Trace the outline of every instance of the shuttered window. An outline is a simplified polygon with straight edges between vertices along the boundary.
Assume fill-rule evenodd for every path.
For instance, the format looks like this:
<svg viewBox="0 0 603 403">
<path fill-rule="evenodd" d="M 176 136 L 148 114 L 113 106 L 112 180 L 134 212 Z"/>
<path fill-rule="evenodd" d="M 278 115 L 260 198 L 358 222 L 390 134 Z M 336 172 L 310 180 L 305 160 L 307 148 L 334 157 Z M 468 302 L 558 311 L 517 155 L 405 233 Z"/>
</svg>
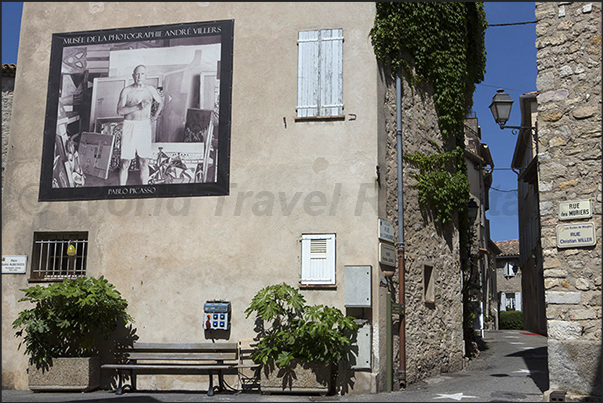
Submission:
<svg viewBox="0 0 603 403">
<path fill-rule="evenodd" d="M 335 285 L 335 234 L 304 234 L 302 237 L 302 257 L 301 284 L 306 285 Z"/>
<path fill-rule="evenodd" d="M 327 29 L 325 30 L 299 32 L 298 41 L 298 88 L 297 117 L 316 117 L 341 116 L 343 112 L 343 96 L 342 92 L 343 86 L 343 29 Z"/>
</svg>

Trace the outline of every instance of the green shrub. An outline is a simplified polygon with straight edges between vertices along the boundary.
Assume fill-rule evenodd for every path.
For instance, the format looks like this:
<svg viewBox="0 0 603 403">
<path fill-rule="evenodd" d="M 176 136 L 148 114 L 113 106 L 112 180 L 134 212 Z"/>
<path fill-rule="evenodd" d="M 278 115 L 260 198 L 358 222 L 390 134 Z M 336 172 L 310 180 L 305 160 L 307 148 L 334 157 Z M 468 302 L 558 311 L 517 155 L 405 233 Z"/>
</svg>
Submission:
<svg viewBox="0 0 603 403">
<path fill-rule="evenodd" d="M 132 318 L 126 311 L 128 303 L 114 287 L 102 276 L 97 279 L 92 277 L 72 279 L 66 279 L 61 282 L 43 286 L 37 285 L 22 290 L 26 296 L 19 300 L 34 303 L 34 308 L 22 310 L 12 327 L 17 330 L 15 336 L 23 338 L 21 345 L 25 343 L 25 354 L 30 355 L 30 362 L 36 364 L 37 368 L 48 368 L 52 363 L 52 359 L 58 357 L 87 357 L 97 354 L 97 339 L 100 335 L 106 340 L 117 327 L 119 321 L 133 322 Z"/>
<path fill-rule="evenodd" d="M 339 309 L 322 305 L 305 305 L 305 299 L 299 291 L 286 284 L 282 283 L 265 287 L 256 294 L 245 312 L 248 318 L 252 313 L 256 315 L 256 329 L 260 341 L 251 356 L 254 361 L 265 365 L 281 367 L 288 366 L 293 359 L 305 362 L 321 363 L 326 365 L 347 360 L 346 349 L 350 345 L 357 332 L 358 328 L 353 317 L 345 316 Z"/>
<path fill-rule="evenodd" d="M 499 318 L 499 328 L 502 330 L 523 330 L 523 315 L 522 311 L 501 311 Z"/>
</svg>

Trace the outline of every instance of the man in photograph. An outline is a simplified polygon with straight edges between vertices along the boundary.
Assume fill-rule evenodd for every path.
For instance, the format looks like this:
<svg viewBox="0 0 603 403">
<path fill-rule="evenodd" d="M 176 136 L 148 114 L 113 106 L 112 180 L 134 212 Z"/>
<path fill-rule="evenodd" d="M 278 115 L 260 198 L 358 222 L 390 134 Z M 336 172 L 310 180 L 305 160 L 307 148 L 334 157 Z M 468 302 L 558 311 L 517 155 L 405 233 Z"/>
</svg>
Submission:
<svg viewBox="0 0 603 403">
<path fill-rule="evenodd" d="M 121 167 L 119 178 L 121 186 L 126 186 L 129 168 L 132 160 L 138 155 L 140 164 L 140 173 L 143 186 L 149 183 L 149 161 L 152 156 L 151 140 L 152 136 L 152 125 L 162 111 L 164 103 L 156 88 L 150 85 L 145 84 L 147 66 L 139 65 L 132 71 L 134 83 L 126 87 L 121 91 L 117 107 L 117 113 L 124 116 L 121 146 Z M 154 99 L 158 104 L 155 112 L 151 117 L 151 107 Z"/>
</svg>

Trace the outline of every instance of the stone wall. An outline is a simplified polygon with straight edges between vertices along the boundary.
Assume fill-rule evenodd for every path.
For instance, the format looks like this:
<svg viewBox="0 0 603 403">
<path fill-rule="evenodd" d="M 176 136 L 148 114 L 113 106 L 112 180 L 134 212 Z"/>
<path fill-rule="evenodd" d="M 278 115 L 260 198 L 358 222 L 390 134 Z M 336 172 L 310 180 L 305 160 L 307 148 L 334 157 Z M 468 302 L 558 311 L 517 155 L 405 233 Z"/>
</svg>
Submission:
<svg viewBox="0 0 603 403">
<path fill-rule="evenodd" d="M 8 148 L 8 138 L 10 131 L 10 124 L 11 120 L 13 96 L 16 65 L 12 64 L 3 64 L 2 79 L 2 188 L 4 185 L 4 173 L 6 165 L 6 159 Z"/>
<path fill-rule="evenodd" d="M 579 395 L 601 395 L 601 385 L 601 200 L 601 3 L 569 2 L 536 3 L 538 117 L 540 210 L 542 234 L 544 281 L 546 291 L 550 390 L 562 390 Z M 556 229 L 559 224 L 594 222 L 596 245 L 558 249 Z M 593 213 L 592 217 L 580 220 L 560 221 L 558 217 L 559 202 L 586 199 L 591 201 Z"/>
<path fill-rule="evenodd" d="M 452 224 L 442 228 L 420 210 L 417 189 L 411 187 L 416 181 L 411 175 L 420 171 L 405 160 L 403 164 L 404 191 L 403 195 L 405 291 L 406 380 L 408 384 L 442 373 L 460 371 L 463 367 L 464 348 L 463 333 L 463 314 L 458 229 Z M 431 154 L 438 151 L 429 142 L 443 143 L 439 129 L 431 88 L 411 88 L 407 79 L 402 78 L 402 121 L 403 155 L 416 153 Z M 386 145 L 384 190 L 387 194 L 386 213 L 387 219 L 398 229 L 398 202 L 396 132 L 396 92 L 395 77 L 391 77 L 386 94 L 386 128 L 387 136 Z M 435 303 L 425 302 L 424 270 L 426 266 L 431 267 L 435 286 Z M 399 323 L 394 322 L 394 350 L 395 356 L 394 373 L 399 368 Z M 399 291 L 399 277 L 397 269 L 391 279 L 396 301 Z"/>
</svg>

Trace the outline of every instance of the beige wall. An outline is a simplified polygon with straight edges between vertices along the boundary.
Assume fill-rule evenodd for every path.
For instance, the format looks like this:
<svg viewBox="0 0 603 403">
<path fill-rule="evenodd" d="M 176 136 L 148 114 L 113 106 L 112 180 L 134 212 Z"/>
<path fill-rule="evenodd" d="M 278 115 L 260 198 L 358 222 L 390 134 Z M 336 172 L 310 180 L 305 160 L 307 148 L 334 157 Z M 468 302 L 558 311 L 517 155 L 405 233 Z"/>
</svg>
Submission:
<svg viewBox="0 0 603 403">
<path fill-rule="evenodd" d="M 377 260 L 377 214 L 376 183 L 379 75 L 368 33 L 373 24 L 375 3 L 24 3 L 24 9 L 8 159 L 3 196 L 3 255 L 26 255 L 31 259 L 34 231 L 89 231 L 88 275 L 107 277 L 129 302 L 140 341 L 194 342 L 206 340 L 200 319 L 206 299 L 230 299 L 233 308 L 231 341 L 254 336 L 252 318 L 245 319 L 243 311 L 259 288 L 282 281 L 297 286 L 300 276 L 301 233 L 337 233 L 337 288 L 333 290 L 303 290 L 308 302 L 328 304 L 344 310 L 344 264 L 373 265 L 373 306 L 377 308 L 381 289 L 377 286 L 382 275 Z M 65 202 L 37 202 L 46 104 L 51 34 L 55 33 L 228 19 L 234 19 L 234 44 L 230 173 L 230 196 L 214 197 Z M 297 32 L 304 29 L 344 28 L 344 121 L 294 122 L 297 85 Z M 24 305 L 16 301 L 23 295 L 17 290 L 28 286 L 27 275 L 2 275 L 2 387 L 27 389 L 26 360 L 10 325 Z M 358 375 L 357 389 L 375 390 L 377 373 L 384 373 L 384 364 L 373 350 L 373 371 Z M 278 195 L 283 194 L 288 204 L 299 191 L 302 196 L 289 215 L 282 212 Z M 325 195 L 326 206 L 312 206 L 314 192 Z M 380 347 L 383 330 L 373 329 L 373 346 Z M 373 323 L 379 323 L 378 309 L 369 314 Z M 268 209 L 264 203 L 274 197 L 273 209 Z M 184 382 L 170 387 L 187 388 Z"/>
</svg>

